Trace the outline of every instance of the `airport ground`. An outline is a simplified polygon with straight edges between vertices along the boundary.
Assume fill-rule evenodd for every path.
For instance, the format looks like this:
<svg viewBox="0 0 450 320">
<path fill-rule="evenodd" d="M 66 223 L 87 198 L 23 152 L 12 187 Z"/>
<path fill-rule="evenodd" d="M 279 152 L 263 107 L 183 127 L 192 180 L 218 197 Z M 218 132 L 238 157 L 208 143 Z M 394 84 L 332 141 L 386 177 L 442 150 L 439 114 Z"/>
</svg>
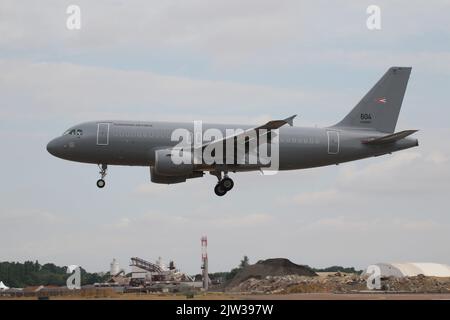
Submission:
<svg viewBox="0 0 450 320">
<path fill-rule="evenodd" d="M 182 294 L 163 294 L 159 293 L 141 294 L 132 293 L 104 295 L 80 295 L 60 296 L 50 297 L 51 300 L 450 300 L 450 293 L 385 293 L 381 292 L 377 293 L 308 293 L 282 294 L 247 294 L 211 292 L 209 293 L 203 293 L 190 296 Z M 0 297 L 0 300 L 35 300 L 39 297 Z"/>
</svg>

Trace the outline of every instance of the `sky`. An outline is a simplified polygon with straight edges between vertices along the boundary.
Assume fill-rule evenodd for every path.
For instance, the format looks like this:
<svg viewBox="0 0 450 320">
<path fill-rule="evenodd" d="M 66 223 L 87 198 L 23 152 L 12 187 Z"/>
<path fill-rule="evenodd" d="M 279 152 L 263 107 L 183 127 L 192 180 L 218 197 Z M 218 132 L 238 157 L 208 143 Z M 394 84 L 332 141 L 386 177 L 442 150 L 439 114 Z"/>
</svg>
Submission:
<svg viewBox="0 0 450 320">
<path fill-rule="evenodd" d="M 207 234 L 210 272 L 226 271 L 236 266 L 244 254 L 253 263 L 261 259 L 284 257 L 296 263 L 319 267 L 335 265 L 354 266 L 361 269 L 378 262 L 433 262 L 450 264 L 450 212 L 448 208 L 450 185 L 449 101 L 450 75 L 450 32 L 448 24 L 449 0 L 348 1 L 248 0 L 208 1 L 204 0 L 130 1 L 44 0 L 40 1 L 2 0 L 0 4 L 0 178 L 0 261 L 36 260 L 63 265 L 78 264 L 90 271 L 107 271 L 114 257 L 127 271 L 131 256 L 136 256 L 153 261 L 160 256 L 167 262 L 173 259 L 180 269 L 191 274 L 200 272 L 201 258 L 200 237 Z M 213 193 L 216 177 L 210 176 L 171 186 L 152 184 L 147 167 L 109 167 L 106 189 L 97 190 L 98 168 L 94 165 L 69 162 L 51 156 L 45 149 L 47 142 L 75 124 L 85 121 L 106 119 L 187 121 L 200 120 L 218 123 L 257 124 L 298 114 L 295 126 L 329 126 L 343 118 L 389 67 L 394 65 L 413 67 L 396 130 L 418 129 L 419 147 L 389 155 L 335 166 L 279 173 L 274 176 L 263 176 L 256 172 L 232 174 L 235 184 L 234 190 L 221 199 Z M 366 25 L 368 6 L 374 4 L 381 8 L 381 30 L 369 30 Z M 69 30 L 66 25 L 69 5 L 78 5 L 81 10 L 81 30 Z"/>
</svg>

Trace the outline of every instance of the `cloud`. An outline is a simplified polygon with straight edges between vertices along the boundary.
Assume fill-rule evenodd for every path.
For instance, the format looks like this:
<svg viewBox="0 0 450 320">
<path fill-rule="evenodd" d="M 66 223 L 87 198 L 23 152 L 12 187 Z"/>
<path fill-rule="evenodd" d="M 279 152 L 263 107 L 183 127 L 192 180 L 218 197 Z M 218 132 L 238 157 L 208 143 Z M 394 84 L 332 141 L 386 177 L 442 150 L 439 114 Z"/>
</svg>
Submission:
<svg viewBox="0 0 450 320">
<path fill-rule="evenodd" d="M 135 193 L 139 195 L 145 195 L 143 196 L 162 194 L 160 193 L 168 192 L 170 188 L 169 185 L 158 184 L 148 183 L 147 183 L 139 185 L 135 190 Z"/>
<path fill-rule="evenodd" d="M 362 220 L 358 221 L 354 219 L 350 219 L 346 217 L 340 216 L 341 217 L 326 218 L 320 219 L 306 226 L 306 228 L 320 229 L 320 232 L 324 232 L 326 230 L 333 230 L 334 232 L 338 231 L 365 232 L 371 227 L 371 222 L 366 221 Z"/>
<path fill-rule="evenodd" d="M 120 219 L 116 222 L 117 223 L 109 224 L 105 227 L 118 230 L 128 228 L 130 225 L 131 221 L 128 217 L 124 217 Z"/>
<path fill-rule="evenodd" d="M 377 1 L 382 10 L 382 31 L 370 32 L 366 27 L 366 7 L 373 3 L 369 1 L 340 3 L 332 3 L 323 0 L 310 3 L 288 0 L 277 2 L 266 0 L 230 1 L 207 1 L 203 0 L 177 1 L 135 1 L 131 2 L 113 1 L 77 1 L 82 13 L 82 30 L 73 32 L 66 29 L 66 8 L 70 3 L 62 1 L 42 1 L 38 3 L 23 3 L 12 0 L 4 0 L 0 5 L 1 18 L 0 31 L 3 36 L 0 40 L 0 47 L 6 53 L 33 57 L 42 61 L 68 59 L 79 59 L 87 55 L 93 55 L 102 62 L 113 56 L 117 60 L 132 59 L 147 60 L 161 55 L 174 56 L 185 62 L 200 56 L 210 67 L 235 70 L 255 63 L 266 68 L 283 65 L 289 68 L 293 66 L 307 66 L 313 63 L 337 64 L 367 68 L 385 68 L 387 64 L 402 62 L 420 67 L 428 66 L 435 72 L 449 72 L 448 51 L 435 44 L 436 50 L 433 46 L 421 47 L 419 52 L 410 53 L 396 48 L 395 43 L 407 44 L 424 41 L 423 37 L 437 34 L 446 40 L 450 35 L 446 26 L 449 4 L 445 1 L 429 1 L 425 7 L 421 1 Z M 338 51 L 332 47 L 343 48 Z"/>
<path fill-rule="evenodd" d="M 435 221 L 429 220 L 420 220 L 416 221 L 408 221 L 403 223 L 403 227 L 408 230 L 415 231 L 425 231 L 427 232 L 432 231 L 430 232 L 437 231 L 445 227 L 444 225 L 440 224 Z"/>
<path fill-rule="evenodd" d="M 33 224 L 34 225 L 39 228 L 44 227 L 55 227 L 67 224 L 70 220 L 65 217 L 55 214 L 51 212 L 40 209 L 27 209 L 29 210 L 14 208 L 10 209 L 6 208 L 1 208 L 0 225 L 3 226 L 2 230 L 2 234 L 12 234 L 17 233 L 19 229 L 23 231 L 28 230 L 29 227 L 34 228 Z"/>
<path fill-rule="evenodd" d="M 273 216 L 265 213 L 257 213 L 235 214 L 217 213 L 214 215 L 197 214 L 193 213 L 185 214 L 169 214 L 157 212 L 153 212 L 131 217 L 123 217 L 112 223 L 105 226 L 105 228 L 125 232 L 137 232 L 147 230 L 152 230 L 154 225 L 159 225 L 162 229 L 171 228 L 175 229 L 192 227 L 208 229 L 220 229 L 227 230 L 231 228 L 237 228 L 244 229 L 248 227 L 255 227 L 263 225 L 267 225 L 273 220 Z"/>
<path fill-rule="evenodd" d="M 321 218 L 309 224 L 305 225 L 305 229 L 317 230 L 319 232 L 348 232 L 362 234 L 372 234 L 378 232 L 394 231 L 395 232 L 423 232 L 426 233 L 446 229 L 450 226 L 445 223 L 441 223 L 428 219 L 410 219 L 406 217 L 397 218 L 387 221 L 388 220 L 378 218 L 369 220 L 363 217 L 337 216 L 338 217 Z"/>
<path fill-rule="evenodd" d="M 450 169 L 448 165 L 450 150 L 447 145 L 441 145 L 435 137 L 445 135 L 449 131 L 431 130 L 424 136 L 420 147 L 410 150 L 403 151 L 389 155 L 340 165 L 335 178 L 330 176 L 329 179 L 302 192 L 293 193 L 288 199 L 281 199 L 280 204 L 287 203 L 300 209 L 303 213 L 306 224 L 321 226 L 325 223 L 334 224 L 338 227 L 348 225 L 350 230 L 354 222 L 358 224 L 362 221 L 378 221 L 378 219 L 386 219 L 385 228 L 392 224 L 398 229 L 411 231 L 418 230 L 431 231 L 435 226 L 446 222 L 444 215 L 447 206 L 442 202 L 450 188 Z M 323 179 L 321 173 L 317 171 L 317 178 Z M 321 212 L 320 216 L 316 217 L 312 212 Z M 404 222 L 395 223 L 396 217 Z"/>
<path fill-rule="evenodd" d="M 339 178 L 340 186 L 344 188 L 354 185 L 365 185 L 376 186 L 376 188 L 383 189 L 389 192 L 395 191 L 389 184 L 394 180 L 401 181 L 399 174 L 403 179 L 408 175 L 404 173 L 406 172 L 410 173 L 410 170 L 404 168 L 424 162 L 419 160 L 422 156 L 420 152 L 414 151 L 403 151 L 395 154 L 391 156 L 387 156 L 381 161 L 376 162 L 363 167 L 351 165 L 342 169 Z"/>
<path fill-rule="evenodd" d="M 409 52 L 394 52 L 383 49 L 378 50 L 358 50 L 350 51 L 344 50 L 332 50 L 324 52 L 307 52 L 300 61 L 308 61 L 308 63 L 323 63 L 343 66 L 349 68 L 357 69 L 379 70 L 383 70 L 388 66 L 393 66 L 401 64 L 403 66 L 412 66 L 414 70 L 425 71 L 434 74 L 441 74 L 448 75 L 450 72 L 450 53 L 446 51 L 439 51 L 435 52 L 425 51 L 411 53 Z M 378 59 L 380 56 L 384 57 L 382 60 Z"/>
<path fill-rule="evenodd" d="M 293 12 L 293 7 L 299 8 L 296 1 L 289 1 L 284 4 L 263 0 L 251 0 L 245 3 L 237 1 L 218 1 L 213 3 L 202 0 L 196 0 L 183 2 L 175 1 L 135 1 L 131 3 L 104 1 L 77 1 L 81 9 L 82 25 L 81 31 L 71 32 L 66 29 L 65 22 L 67 17 L 66 8 L 70 3 L 51 1 L 44 1 L 39 4 L 25 4 L 7 0 L 2 2 L 1 9 L 4 14 L 0 30 L 14 32 L 1 32 L 8 36 L 2 38 L 2 45 L 19 49 L 26 43 L 29 48 L 37 49 L 37 45 L 49 46 L 58 41 L 64 44 L 63 50 L 77 46 L 87 50 L 119 48 L 130 46 L 139 46 L 149 49 L 168 47 L 174 49 L 181 46 L 196 49 L 208 50 L 215 53 L 250 52 L 254 53 L 258 49 L 264 49 L 286 40 L 299 30 L 297 17 L 301 10 Z M 146 42 L 142 42 L 142 34 L 145 34 Z M 28 21 L 27 25 L 21 22 Z"/>
<path fill-rule="evenodd" d="M 450 180 L 448 136 L 447 80 L 450 70 L 448 15 L 449 1 L 378 1 L 382 9 L 383 29 L 379 32 L 368 31 L 365 25 L 369 1 L 349 1 L 344 3 L 258 0 L 240 1 L 173 0 L 163 1 L 76 1 L 82 10 L 82 30 L 71 32 L 65 26 L 67 1 L 52 0 L 33 2 L 6 0 L 0 2 L 0 108 L 1 146 L 9 155 L 2 160 L 1 175 L 5 183 L 1 184 L 0 223 L 2 227 L 0 256 L 5 260 L 39 259 L 64 265 L 78 263 L 92 270 L 107 270 L 111 257 L 118 257 L 124 267 L 132 255 L 153 259 L 160 255 L 174 258 L 183 270 L 199 272 L 200 235 L 207 234 L 210 240 L 211 271 L 230 270 L 244 253 L 254 260 L 276 256 L 287 257 L 298 263 L 320 266 L 339 264 L 360 266 L 378 261 L 395 260 L 448 260 L 448 249 L 440 244 L 449 242 L 449 221 L 447 201 Z M 275 176 L 261 177 L 256 173 L 231 174 L 236 184 L 232 192 L 220 200 L 212 193 L 216 178 L 208 176 L 179 185 L 163 186 L 148 182 L 148 168 L 111 167 L 107 188 L 99 192 L 95 186 L 97 167 L 53 159 L 44 148 L 48 140 L 74 123 L 94 119 L 126 119 L 183 121 L 200 120 L 216 123 L 262 123 L 266 120 L 299 113 L 296 125 L 329 125 L 344 115 L 388 67 L 395 64 L 410 65 L 414 67 L 399 125 L 419 129 L 420 147 L 391 155 L 330 167 L 279 173 Z"/>
<path fill-rule="evenodd" d="M 339 194 L 337 190 L 332 189 L 330 190 L 320 191 L 316 191 L 305 193 L 304 193 L 294 196 L 293 201 L 295 203 L 299 205 L 309 205 L 317 203 L 327 203 L 335 201 L 339 199 Z"/>
<path fill-rule="evenodd" d="M 433 151 L 435 152 L 431 152 L 426 158 L 426 160 L 436 165 L 441 165 L 447 163 L 449 159 L 448 155 L 447 155 L 442 152 L 438 151 Z"/>
<path fill-rule="evenodd" d="M 129 116 L 137 112 L 142 116 L 147 114 L 149 119 L 154 118 L 156 112 L 167 115 L 170 111 L 180 111 L 185 114 L 208 114 L 211 107 L 226 110 L 225 114 L 236 112 L 245 105 L 247 112 L 253 112 L 253 116 L 260 116 L 262 111 L 273 105 L 300 104 L 308 101 L 307 95 L 298 90 L 278 88 L 268 86 L 240 84 L 231 82 L 208 80 L 197 80 L 176 76 L 166 76 L 149 72 L 117 70 L 105 68 L 83 66 L 64 63 L 32 63 L 28 61 L 8 60 L 0 60 L 0 92 L 4 97 L 7 108 L 2 108 L 3 116 L 27 117 L 31 111 L 34 117 L 47 117 L 49 112 L 54 116 L 73 114 L 80 118 L 110 114 Z M 21 95 L 25 90 L 28 95 Z M 130 106 L 126 110 L 123 106 Z"/>
</svg>

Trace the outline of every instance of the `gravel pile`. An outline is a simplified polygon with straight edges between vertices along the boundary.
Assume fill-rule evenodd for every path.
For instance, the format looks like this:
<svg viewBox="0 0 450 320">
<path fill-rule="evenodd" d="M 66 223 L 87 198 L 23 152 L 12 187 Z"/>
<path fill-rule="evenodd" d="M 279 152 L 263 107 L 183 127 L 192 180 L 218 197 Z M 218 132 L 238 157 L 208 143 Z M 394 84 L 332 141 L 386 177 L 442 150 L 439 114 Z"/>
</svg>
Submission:
<svg viewBox="0 0 450 320">
<path fill-rule="evenodd" d="M 314 277 L 318 275 L 311 269 L 307 266 L 298 265 L 293 263 L 287 259 L 279 258 L 273 258 L 275 259 L 270 259 L 258 261 L 256 264 L 250 265 L 240 270 L 227 286 L 227 288 L 233 288 L 248 280 L 252 279 L 257 280 L 263 280 L 268 277 L 285 276 L 292 276 L 290 275 L 299 276 Z"/>
<path fill-rule="evenodd" d="M 324 276 L 312 277 L 295 275 L 273 276 L 268 276 L 261 278 L 249 278 L 233 286 L 229 286 L 228 291 L 236 292 L 257 293 L 322 293 L 326 292 L 339 293 L 354 293 L 363 291 L 367 291 L 366 278 L 356 274 L 349 274 L 337 273 Z M 382 286 L 381 291 L 391 292 L 424 293 L 450 293 L 450 278 L 445 278 L 427 277 L 420 275 L 415 277 L 395 278 L 384 278 L 381 282 Z"/>
</svg>

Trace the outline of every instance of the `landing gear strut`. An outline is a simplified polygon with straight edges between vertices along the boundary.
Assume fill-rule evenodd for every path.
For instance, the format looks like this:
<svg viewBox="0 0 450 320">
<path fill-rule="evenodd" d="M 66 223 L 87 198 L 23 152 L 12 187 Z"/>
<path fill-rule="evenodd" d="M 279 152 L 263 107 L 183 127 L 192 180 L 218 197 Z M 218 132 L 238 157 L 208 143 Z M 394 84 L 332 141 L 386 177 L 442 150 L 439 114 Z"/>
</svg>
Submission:
<svg viewBox="0 0 450 320">
<path fill-rule="evenodd" d="M 219 196 L 223 196 L 234 187 L 234 183 L 232 179 L 228 177 L 228 171 L 227 173 L 225 170 L 223 178 L 222 176 L 222 172 L 212 172 L 211 174 L 215 175 L 218 179 L 218 183 L 216 185 L 214 189 L 215 194 Z"/>
<path fill-rule="evenodd" d="M 105 180 L 104 179 L 107 174 L 107 164 L 99 164 L 101 178 L 96 183 L 98 188 L 104 188 L 106 184 Z"/>
</svg>

